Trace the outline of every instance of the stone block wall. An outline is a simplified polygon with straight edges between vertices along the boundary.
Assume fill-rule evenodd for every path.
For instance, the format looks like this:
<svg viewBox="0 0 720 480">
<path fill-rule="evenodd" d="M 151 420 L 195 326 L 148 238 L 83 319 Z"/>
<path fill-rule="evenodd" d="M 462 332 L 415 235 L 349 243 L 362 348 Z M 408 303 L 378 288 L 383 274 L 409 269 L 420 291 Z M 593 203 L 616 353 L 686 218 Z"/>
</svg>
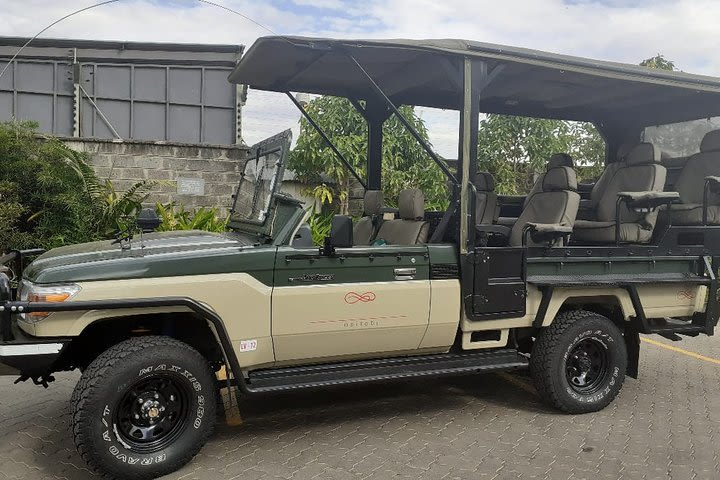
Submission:
<svg viewBox="0 0 720 480">
<path fill-rule="evenodd" d="M 92 164 L 101 179 L 109 178 L 120 192 L 140 180 L 158 180 L 162 182 L 148 200 L 148 204 L 174 202 L 188 209 L 200 207 L 218 207 L 224 214 L 231 207 L 233 194 L 243 171 L 249 150 L 246 146 L 223 146 L 162 143 L 135 141 L 127 141 L 119 142 L 108 140 L 67 138 L 63 140 L 70 148 L 88 153 Z M 204 195 L 177 195 L 177 178 L 204 179 Z"/>
</svg>

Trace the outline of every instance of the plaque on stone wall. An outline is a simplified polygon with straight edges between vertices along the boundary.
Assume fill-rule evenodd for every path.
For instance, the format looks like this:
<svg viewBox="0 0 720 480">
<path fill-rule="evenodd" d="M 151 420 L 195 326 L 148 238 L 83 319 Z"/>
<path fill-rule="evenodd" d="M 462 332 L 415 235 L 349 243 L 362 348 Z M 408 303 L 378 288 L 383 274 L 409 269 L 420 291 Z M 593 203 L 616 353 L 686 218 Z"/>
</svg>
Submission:
<svg viewBox="0 0 720 480">
<path fill-rule="evenodd" d="M 201 196 L 205 194 L 205 180 L 201 178 L 177 178 L 177 194 L 182 195 Z"/>
</svg>

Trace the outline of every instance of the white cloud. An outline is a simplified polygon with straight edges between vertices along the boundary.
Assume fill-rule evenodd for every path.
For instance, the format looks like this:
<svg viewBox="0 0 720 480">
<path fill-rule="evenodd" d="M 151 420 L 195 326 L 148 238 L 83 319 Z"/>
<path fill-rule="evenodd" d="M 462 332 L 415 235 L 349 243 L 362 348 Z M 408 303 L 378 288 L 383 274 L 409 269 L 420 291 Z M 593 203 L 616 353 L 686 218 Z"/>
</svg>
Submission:
<svg viewBox="0 0 720 480">
<path fill-rule="evenodd" d="M 556 52 L 633 63 L 659 53 L 675 61 L 677 66 L 686 71 L 720 76 L 720 50 L 716 47 L 719 34 L 720 2 L 713 0 L 597 0 L 504 0 L 368 0 L 362 3 L 345 0 L 291 0 L 282 5 L 279 1 L 216 0 L 283 34 L 344 37 L 462 38 L 527 47 Z M 43 36 L 111 40 L 251 44 L 257 36 L 269 34 L 260 27 L 236 15 L 194 0 L 124 0 L 118 3 L 87 11 L 52 28 Z M 52 21 L 74 9 L 86 6 L 89 0 L 0 0 L 2 15 L 0 35 L 30 36 Z M 294 125 L 299 117 L 287 99 L 251 91 L 244 117 L 244 131 L 249 142 Z M 428 110 L 423 114 L 429 126 L 432 140 L 441 154 L 451 157 L 457 156 L 455 116 Z"/>
</svg>

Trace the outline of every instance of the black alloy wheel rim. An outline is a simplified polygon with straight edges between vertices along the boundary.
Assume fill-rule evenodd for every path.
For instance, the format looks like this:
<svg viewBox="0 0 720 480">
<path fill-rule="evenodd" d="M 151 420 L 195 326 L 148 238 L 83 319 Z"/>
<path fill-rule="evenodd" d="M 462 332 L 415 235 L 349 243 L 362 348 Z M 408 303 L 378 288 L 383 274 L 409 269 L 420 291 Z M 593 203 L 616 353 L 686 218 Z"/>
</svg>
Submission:
<svg viewBox="0 0 720 480">
<path fill-rule="evenodd" d="M 585 338 L 576 344 L 572 349 L 568 357 L 566 364 L 566 377 L 568 382 L 572 389 L 578 393 L 585 395 L 595 393 L 605 383 L 609 369 L 609 358 L 606 347 L 598 340 L 591 338 Z"/>
<path fill-rule="evenodd" d="M 183 431 L 187 423 L 190 393 L 189 386 L 174 374 L 161 373 L 142 378 L 129 387 L 118 402 L 114 421 L 122 442 L 136 453 L 151 453 L 161 450 L 174 441 Z"/>
</svg>

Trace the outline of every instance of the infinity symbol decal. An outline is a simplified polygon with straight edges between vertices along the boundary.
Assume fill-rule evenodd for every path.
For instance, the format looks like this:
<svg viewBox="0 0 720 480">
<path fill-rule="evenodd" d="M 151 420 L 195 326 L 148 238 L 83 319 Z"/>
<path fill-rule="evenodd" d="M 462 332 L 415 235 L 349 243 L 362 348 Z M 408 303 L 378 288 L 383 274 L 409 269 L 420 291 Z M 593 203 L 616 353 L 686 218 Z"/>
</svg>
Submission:
<svg viewBox="0 0 720 480">
<path fill-rule="evenodd" d="M 355 292 L 348 292 L 344 298 L 345 302 L 349 304 L 354 304 L 360 302 L 366 303 L 371 302 L 375 300 L 376 296 L 373 292 L 366 292 L 362 294 L 359 294 Z"/>
</svg>

